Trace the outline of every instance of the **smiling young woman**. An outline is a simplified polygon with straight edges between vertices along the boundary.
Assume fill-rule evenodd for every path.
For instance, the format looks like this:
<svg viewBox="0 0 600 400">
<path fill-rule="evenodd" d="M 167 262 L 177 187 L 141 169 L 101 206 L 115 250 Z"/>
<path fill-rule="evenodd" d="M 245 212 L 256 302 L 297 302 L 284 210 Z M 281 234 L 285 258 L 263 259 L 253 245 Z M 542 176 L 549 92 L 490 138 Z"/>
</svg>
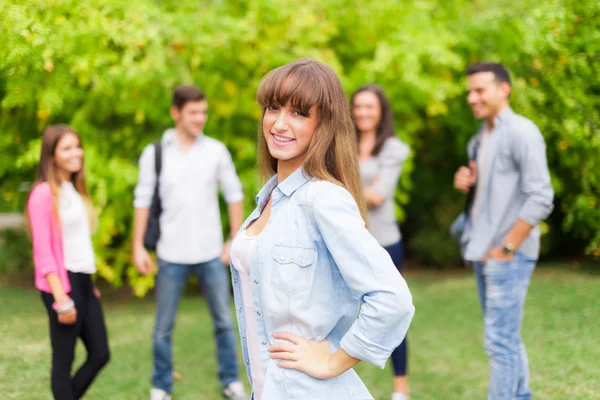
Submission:
<svg viewBox="0 0 600 400">
<path fill-rule="evenodd" d="M 83 150 L 79 136 L 67 125 L 54 125 L 48 127 L 43 134 L 41 154 L 36 181 L 27 202 L 27 215 L 32 236 L 35 271 L 35 283 L 40 292 L 49 317 L 52 355 L 51 387 L 55 399 L 68 400 L 81 398 L 99 372 L 109 359 L 109 351 L 103 314 L 99 300 L 99 293 L 92 283 L 91 276 L 96 270 L 91 235 L 96 219 L 85 185 Z M 72 377 L 71 370 L 75 354 L 75 346 L 77 337 L 81 337 L 88 354 L 85 362 Z"/>
<path fill-rule="evenodd" d="M 388 254 L 366 229 L 366 214 L 359 174 L 356 136 L 346 97 L 336 74 L 325 64 L 309 59 L 302 59 L 273 70 L 264 79 L 257 92 L 257 101 L 264 110 L 259 135 L 259 165 L 266 183 L 256 196 L 258 205 L 232 241 L 231 260 L 235 300 L 244 357 L 255 399 L 373 399 L 352 367 L 363 359 L 382 368 L 392 351 L 402 341 L 414 313 L 410 291 Z"/>
<path fill-rule="evenodd" d="M 262 123 L 263 127 L 263 132 L 270 154 L 278 160 L 278 173 L 287 173 L 281 169 L 287 170 L 288 175 L 302 165 L 303 160 L 319 121 L 319 111 L 315 104 L 307 111 L 300 110 L 290 104 L 284 106 L 276 105 L 269 105 L 265 110 Z"/>
</svg>

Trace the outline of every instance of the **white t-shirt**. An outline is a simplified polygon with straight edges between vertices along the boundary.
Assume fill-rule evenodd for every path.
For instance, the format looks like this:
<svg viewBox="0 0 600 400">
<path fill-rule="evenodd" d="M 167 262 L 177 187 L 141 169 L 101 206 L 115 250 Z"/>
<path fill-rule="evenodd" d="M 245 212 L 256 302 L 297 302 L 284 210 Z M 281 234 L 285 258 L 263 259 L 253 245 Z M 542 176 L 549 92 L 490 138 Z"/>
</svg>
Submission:
<svg viewBox="0 0 600 400">
<path fill-rule="evenodd" d="M 89 224 L 89 216 L 81 196 L 77 191 L 71 182 L 63 182 L 61 186 L 59 201 L 59 214 L 61 225 L 65 268 L 69 271 L 79 273 L 92 274 L 96 272 L 95 256 L 94 255 Z"/>
</svg>

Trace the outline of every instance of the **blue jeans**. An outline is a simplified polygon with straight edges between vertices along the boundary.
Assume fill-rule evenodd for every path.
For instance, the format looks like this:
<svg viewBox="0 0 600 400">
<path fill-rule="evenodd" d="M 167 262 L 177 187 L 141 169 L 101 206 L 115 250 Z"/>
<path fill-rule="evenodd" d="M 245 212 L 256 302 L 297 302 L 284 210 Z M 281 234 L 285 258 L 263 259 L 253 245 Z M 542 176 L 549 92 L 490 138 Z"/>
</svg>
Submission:
<svg viewBox="0 0 600 400">
<path fill-rule="evenodd" d="M 172 349 L 171 340 L 177 308 L 186 282 L 191 272 L 195 274 L 208 302 L 215 329 L 215 334 L 219 367 L 219 378 L 221 385 L 225 386 L 238 380 L 238 367 L 236 357 L 236 348 L 234 327 L 229 306 L 230 302 L 230 279 L 228 271 L 218 258 L 207 262 L 196 264 L 179 264 L 158 260 L 159 269 L 156 279 L 156 302 L 157 310 L 156 321 L 153 338 L 154 366 L 152 377 L 153 387 L 172 393 Z"/>
<path fill-rule="evenodd" d="M 531 259 L 520 253 L 515 253 L 513 260 L 507 262 L 491 260 L 484 264 L 474 263 L 475 274 L 484 318 L 484 348 L 489 358 L 490 368 L 490 378 L 488 390 L 488 400 L 528 400 L 532 398 L 532 392 L 529 386 L 529 372 L 527 355 L 520 335 L 526 295 L 531 276 L 536 264 L 536 260 Z"/>
</svg>

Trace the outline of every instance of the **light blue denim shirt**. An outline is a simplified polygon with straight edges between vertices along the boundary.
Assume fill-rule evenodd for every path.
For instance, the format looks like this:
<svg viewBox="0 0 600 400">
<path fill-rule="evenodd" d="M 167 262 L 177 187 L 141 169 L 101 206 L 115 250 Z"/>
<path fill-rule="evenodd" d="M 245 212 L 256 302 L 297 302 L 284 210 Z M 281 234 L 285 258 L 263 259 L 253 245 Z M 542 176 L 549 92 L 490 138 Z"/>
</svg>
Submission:
<svg viewBox="0 0 600 400">
<path fill-rule="evenodd" d="M 242 230 L 259 217 L 271 194 L 272 206 L 270 219 L 266 227 L 256 239 L 256 248 L 251 260 L 250 273 L 253 284 L 253 297 L 257 330 L 265 372 L 262 400 L 342 400 L 357 399 L 364 400 L 373 398 L 353 369 L 333 379 L 319 380 L 298 371 L 279 368 L 269 356 L 268 346 L 277 342 L 272 336 L 276 332 L 291 332 L 311 340 L 320 341 L 326 338 L 333 352 L 341 347 L 351 356 L 371 363 L 383 368 L 388 357 L 404 338 L 414 314 L 412 298 L 406 283 L 395 267 L 388 254 L 368 232 L 353 198 L 347 190 L 332 183 L 307 177 L 302 169 L 298 169 L 278 186 L 276 175 L 262 188 L 257 197 L 257 207 L 242 226 Z M 251 376 L 246 335 L 246 324 L 239 272 L 231 265 L 236 311 L 238 319 L 244 358 L 250 381 Z"/>
</svg>

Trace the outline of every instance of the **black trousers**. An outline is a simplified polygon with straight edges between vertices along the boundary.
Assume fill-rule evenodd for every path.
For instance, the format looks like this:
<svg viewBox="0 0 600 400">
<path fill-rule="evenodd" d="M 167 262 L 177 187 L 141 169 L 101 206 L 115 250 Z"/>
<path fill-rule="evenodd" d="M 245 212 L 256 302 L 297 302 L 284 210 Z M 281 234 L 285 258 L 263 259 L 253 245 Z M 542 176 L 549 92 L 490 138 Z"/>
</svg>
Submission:
<svg viewBox="0 0 600 400">
<path fill-rule="evenodd" d="M 48 312 L 52 353 L 52 361 L 51 382 L 52 392 L 55 400 L 75 400 L 81 398 L 101 369 L 109 360 L 109 351 L 103 314 L 100 303 L 93 291 L 93 284 L 89 274 L 68 272 L 69 279 L 72 288 L 70 296 L 74 300 L 77 313 L 77 320 L 75 325 L 66 325 L 59 323 L 56 312 L 52 308 L 54 299 L 52 294 L 41 292 L 41 296 Z M 87 359 L 72 377 L 71 375 L 72 366 L 75 356 L 75 348 L 77 337 L 81 339 L 87 351 Z"/>
</svg>

